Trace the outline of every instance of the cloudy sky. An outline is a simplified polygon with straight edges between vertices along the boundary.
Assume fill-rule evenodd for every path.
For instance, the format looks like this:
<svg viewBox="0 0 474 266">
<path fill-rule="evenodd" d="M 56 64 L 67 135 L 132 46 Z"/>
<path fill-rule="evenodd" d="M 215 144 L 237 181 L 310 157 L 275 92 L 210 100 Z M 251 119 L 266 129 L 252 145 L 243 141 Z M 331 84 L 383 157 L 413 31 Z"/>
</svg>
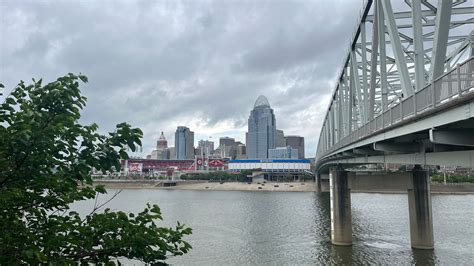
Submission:
<svg viewBox="0 0 474 266">
<path fill-rule="evenodd" d="M 284 130 L 285 134 L 305 136 L 307 157 L 314 157 L 321 124 L 338 71 L 362 5 L 362 1 L 339 0 L 301 1 L 202 1 L 198 0 L 188 1 L 32 1 L 0 0 L 0 81 L 7 85 L 6 93 L 21 80 L 29 81 L 32 77 L 51 81 L 69 72 L 86 74 L 90 81 L 81 89 L 89 99 L 82 118 L 83 123 L 98 122 L 101 131 L 111 131 L 118 122 L 126 121 L 144 131 L 144 154 L 151 151 L 162 130 L 173 146 L 176 126 L 185 125 L 195 132 L 195 141 L 211 138 L 216 141 L 222 136 L 230 136 L 244 142 L 248 116 L 257 97 L 262 94 L 266 96 L 275 112 L 278 129 Z"/>
</svg>

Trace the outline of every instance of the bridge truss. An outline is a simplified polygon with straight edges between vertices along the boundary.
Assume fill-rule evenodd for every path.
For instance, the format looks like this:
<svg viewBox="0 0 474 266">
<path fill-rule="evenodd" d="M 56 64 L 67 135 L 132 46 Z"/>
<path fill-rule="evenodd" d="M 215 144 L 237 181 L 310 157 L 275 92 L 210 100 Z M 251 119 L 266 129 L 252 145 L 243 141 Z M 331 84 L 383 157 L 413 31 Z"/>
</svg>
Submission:
<svg viewBox="0 0 474 266">
<path fill-rule="evenodd" d="M 474 65 L 474 6 L 473 1 L 440 0 L 436 1 L 419 0 L 392 1 L 388 0 L 370 0 L 365 2 L 344 61 L 325 117 L 318 144 L 316 159 L 320 162 L 347 155 L 353 155 L 355 145 L 363 140 L 424 116 L 442 106 L 449 107 L 449 102 L 472 102 L 473 97 L 474 77 L 473 73 Z"/>
</svg>

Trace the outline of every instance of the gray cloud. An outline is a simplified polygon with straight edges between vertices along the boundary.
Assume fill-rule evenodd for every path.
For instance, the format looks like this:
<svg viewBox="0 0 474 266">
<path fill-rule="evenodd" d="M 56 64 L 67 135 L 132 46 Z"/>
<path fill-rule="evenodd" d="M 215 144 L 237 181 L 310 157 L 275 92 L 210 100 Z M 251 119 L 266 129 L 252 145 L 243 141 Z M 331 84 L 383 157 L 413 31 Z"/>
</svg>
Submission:
<svg viewBox="0 0 474 266">
<path fill-rule="evenodd" d="M 43 77 L 48 82 L 68 72 L 85 73 L 91 81 L 82 88 L 89 101 L 82 118 L 84 123 L 97 122 L 103 131 L 112 130 L 115 124 L 126 121 L 144 130 L 144 150 L 150 151 L 160 132 L 164 130 L 171 144 L 176 126 L 187 123 L 200 138 L 212 135 L 216 141 L 221 133 L 243 139 L 249 111 L 258 95 L 265 94 L 276 112 L 278 127 L 289 133 L 306 136 L 307 156 L 314 156 L 321 121 L 327 106 L 326 100 L 333 88 L 333 83 L 361 5 L 359 1 L 137 1 L 18 1 L 2 0 L 0 4 L 0 56 L 0 79 L 10 89 L 20 80 Z"/>
</svg>

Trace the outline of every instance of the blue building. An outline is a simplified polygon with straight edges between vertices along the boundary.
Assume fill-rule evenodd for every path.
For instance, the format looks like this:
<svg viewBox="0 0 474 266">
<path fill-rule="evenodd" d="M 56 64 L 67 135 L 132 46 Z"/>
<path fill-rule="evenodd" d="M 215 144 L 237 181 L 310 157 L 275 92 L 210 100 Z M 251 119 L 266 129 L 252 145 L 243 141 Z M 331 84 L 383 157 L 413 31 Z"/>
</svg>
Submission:
<svg viewBox="0 0 474 266">
<path fill-rule="evenodd" d="M 246 136 L 247 156 L 250 159 L 258 159 L 269 158 L 267 150 L 276 148 L 276 122 L 274 112 L 265 96 L 261 95 L 257 99 L 251 112 L 248 121 L 248 131 Z"/>
<path fill-rule="evenodd" d="M 175 145 L 176 159 L 194 159 L 194 132 L 190 131 L 190 129 L 184 126 L 178 126 L 176 131 L 175 134 Z"/>
</svg>

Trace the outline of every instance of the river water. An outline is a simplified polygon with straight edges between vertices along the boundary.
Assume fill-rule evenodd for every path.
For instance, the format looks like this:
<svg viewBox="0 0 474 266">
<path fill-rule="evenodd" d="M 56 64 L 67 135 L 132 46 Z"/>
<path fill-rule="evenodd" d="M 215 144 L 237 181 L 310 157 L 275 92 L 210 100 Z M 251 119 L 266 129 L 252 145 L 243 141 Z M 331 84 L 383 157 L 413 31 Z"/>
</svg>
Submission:
<svg viewBox="0 0 474 266">
<path fill-rule="evenodd" d="M 172 258 L 168 262 L 174 264 L 234 265 L 251 264 L 411 264 L 472 265 L 474 261 L 474 195 L 432 195 L 435 242 L 434 251 L 416 250 L 410 248 L 408 208 L 407 194 L 374 194 L 352 193 L 353 243 L 352 247 L 341 247 L 330 245 L 330 232 L 329 193 L 320 194 L 311 192 L 211 191 L 169 190 L 145 189 L 125 189 L 106 206 L 114 210 L 120 210 L 128 212 L 140 212 L 147 202 L 160 205 L 164 219 L 163 225 L 174 225 L 177 220 L 193 228 L 193 234 L 186 239 L 194 247 L 189 254 Z M 92 209 L 93 201 L 75 203 L 72 208 L 84 213 Z M 99 201 L 104 201 L 108 198 L 102 195 Z M 109 189 L 108 197 L 116 191 Z"/>
</svg>

